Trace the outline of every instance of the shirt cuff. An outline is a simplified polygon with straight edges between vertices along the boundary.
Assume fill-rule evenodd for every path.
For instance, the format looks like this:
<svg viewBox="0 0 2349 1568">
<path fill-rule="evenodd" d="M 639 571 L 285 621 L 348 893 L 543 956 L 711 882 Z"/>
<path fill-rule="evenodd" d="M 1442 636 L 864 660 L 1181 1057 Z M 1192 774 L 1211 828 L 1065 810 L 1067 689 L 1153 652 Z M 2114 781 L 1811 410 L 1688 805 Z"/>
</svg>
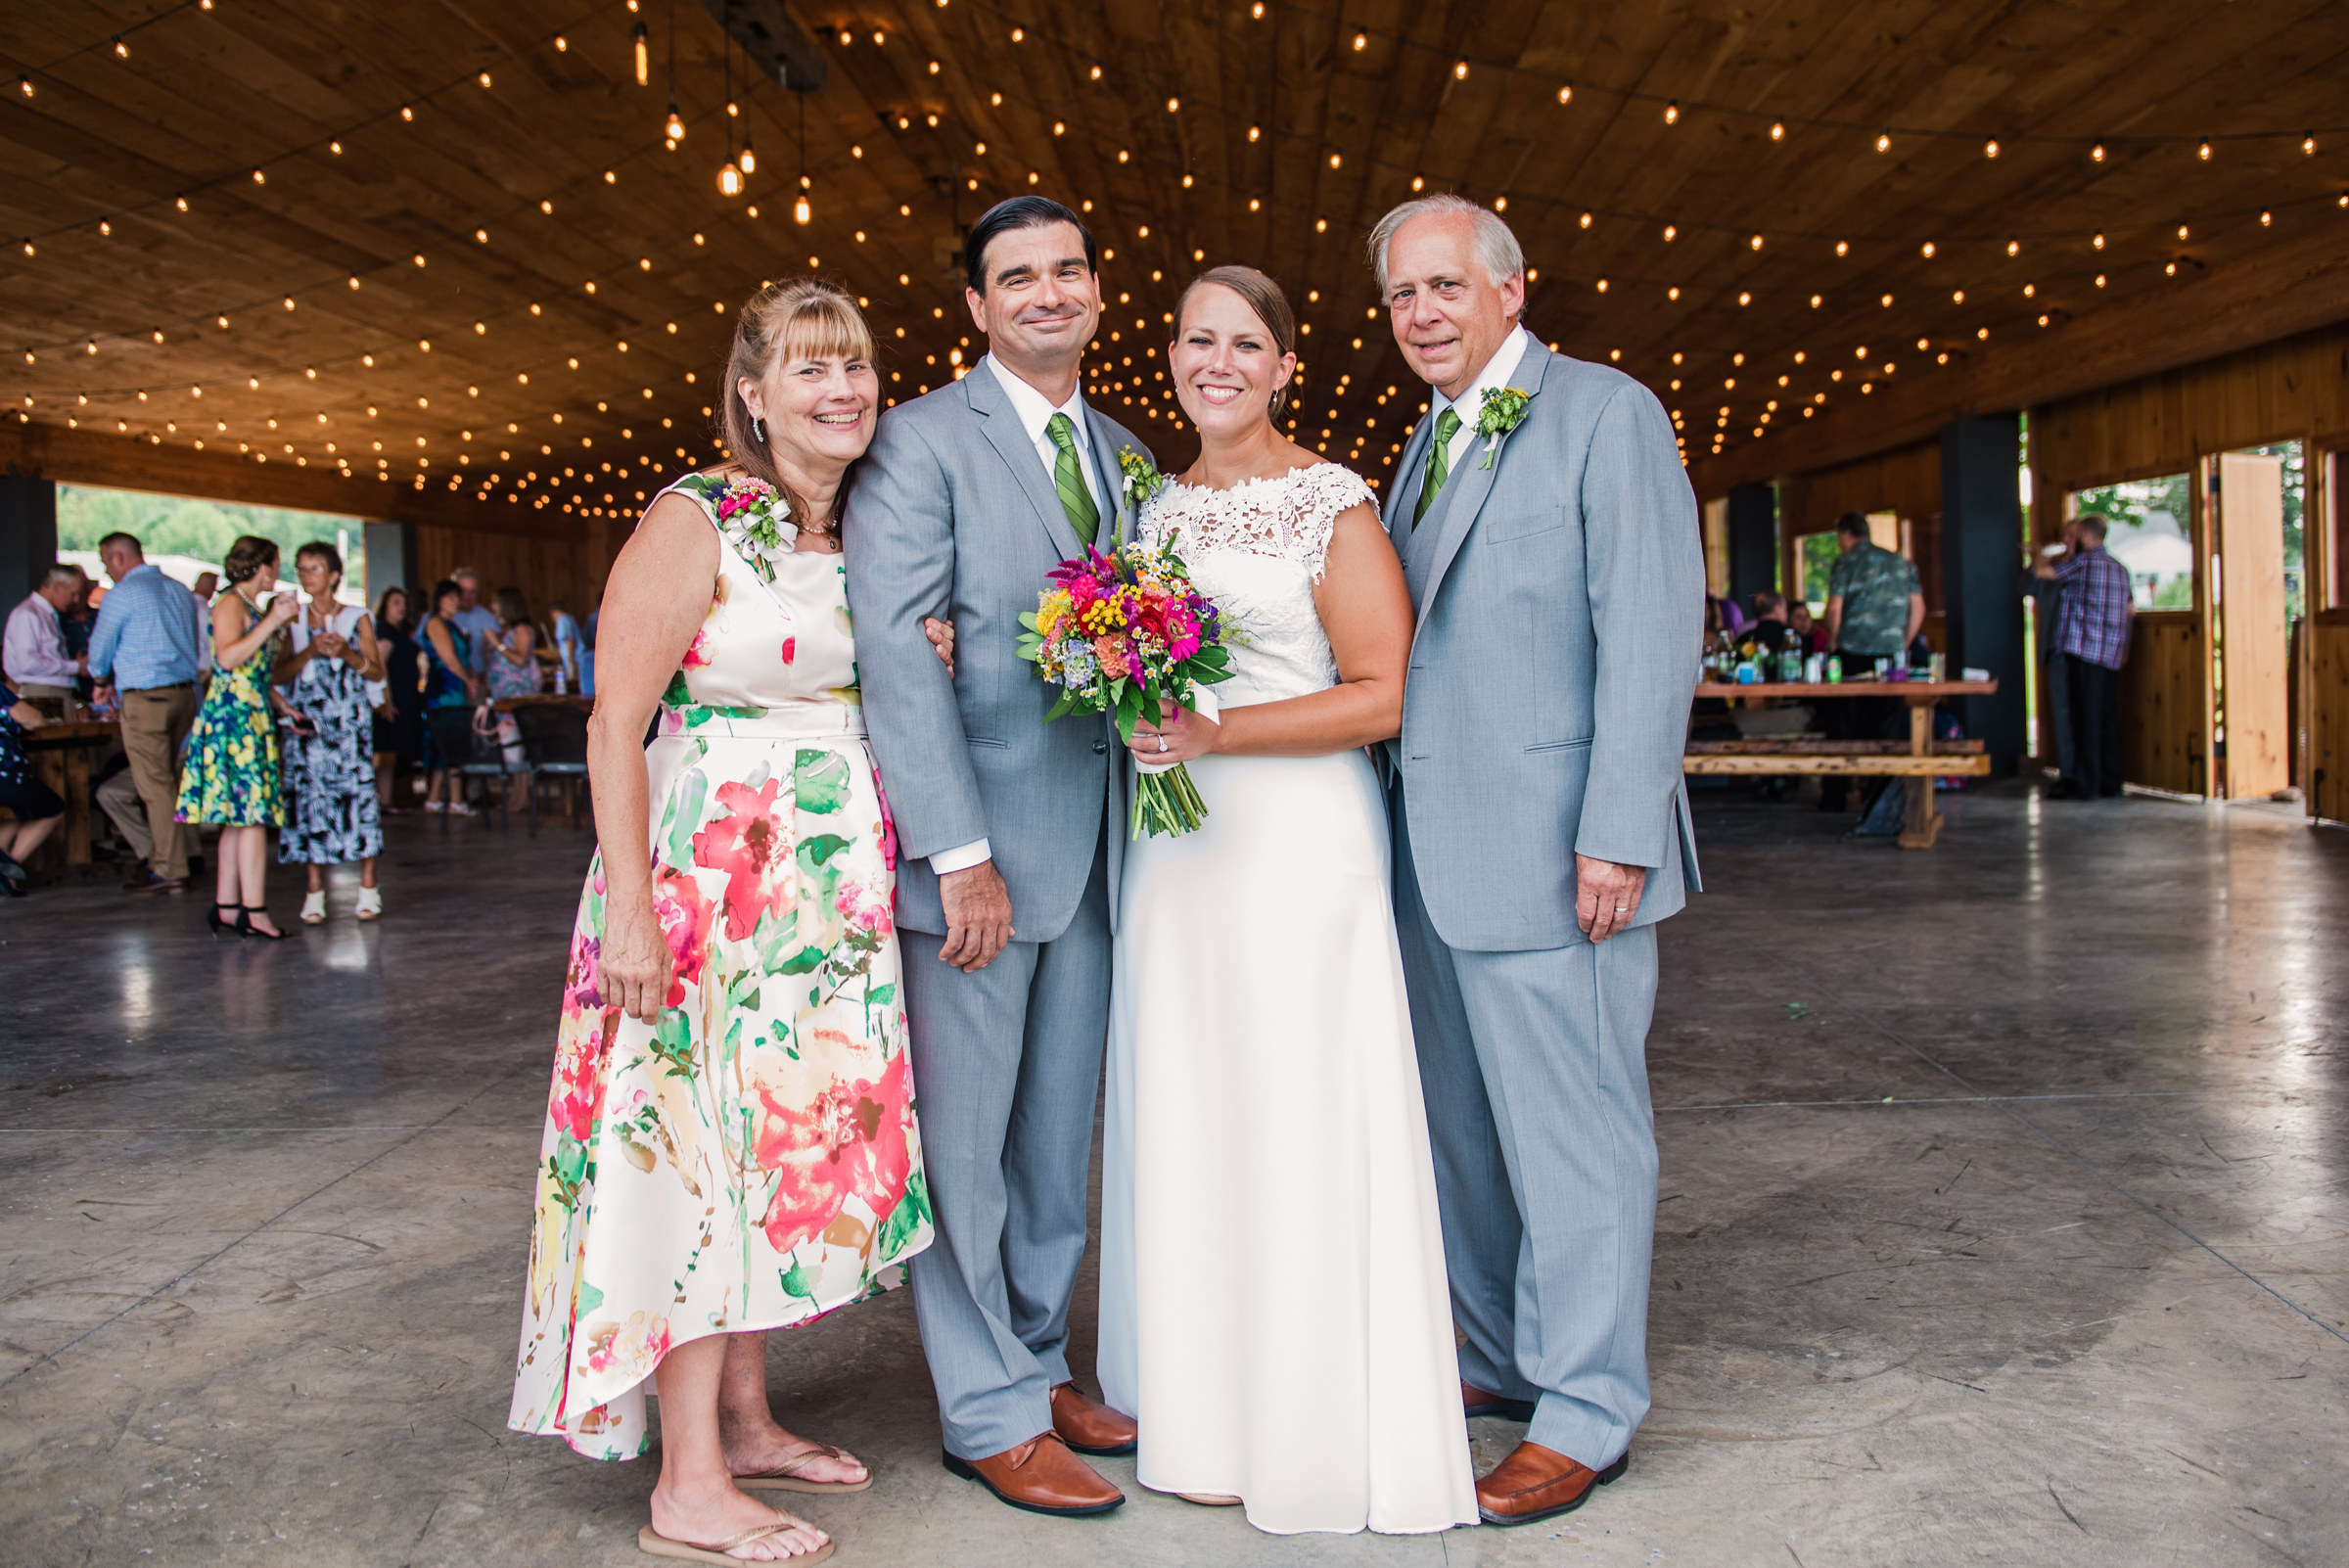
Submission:
<svg viewBox="0 0 2349 1568">
<path fill-rule="evenodd" d="M 991 852 L 988 839 L 984 838 L 929 856 L 929 864 L 934 874 L 941 876 L 973 867 L 991 859 Z"/>
</svg>

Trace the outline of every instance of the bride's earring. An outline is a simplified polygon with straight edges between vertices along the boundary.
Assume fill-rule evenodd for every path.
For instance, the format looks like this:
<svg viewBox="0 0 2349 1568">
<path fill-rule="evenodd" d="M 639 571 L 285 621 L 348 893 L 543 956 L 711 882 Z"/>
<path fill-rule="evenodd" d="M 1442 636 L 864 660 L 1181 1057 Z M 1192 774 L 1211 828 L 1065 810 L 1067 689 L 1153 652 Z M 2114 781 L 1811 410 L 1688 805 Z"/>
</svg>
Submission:
<svg viewBox="0 0 2349 1568">
<path fill-rule="evenodd" d="M 754 415 L 751 422 L 755 440 L 762 447 L 768 444 L 767 433 L 762 417 Z"/>
</svg>

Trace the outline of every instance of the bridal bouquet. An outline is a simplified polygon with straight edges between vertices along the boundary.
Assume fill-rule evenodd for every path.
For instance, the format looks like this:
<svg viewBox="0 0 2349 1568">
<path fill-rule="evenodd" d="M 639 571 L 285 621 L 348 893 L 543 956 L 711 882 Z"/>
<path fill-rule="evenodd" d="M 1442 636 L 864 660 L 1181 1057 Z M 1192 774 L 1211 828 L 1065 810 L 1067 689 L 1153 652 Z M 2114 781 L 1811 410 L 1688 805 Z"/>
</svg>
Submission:
<svg viewBox="0 0 2349 1568">
<path fill-rule="evenodd" d="M 1035 612 L 1021 615 L 1020 656 L 1036 664 L 1042 677 L 1062 689 L 1046 720 L 1072 713 L 1113 715 L 1121 739 L 1130 742 L 1136 722 L 1146 715 L 1156 721 L 1162 697 L 1197 713 L 1204 687 L 1231 677 L 1219 610 L 1193 586 L 1183 562 L 1171 549 L 1130 542 L 1106 555 L 1092 548 L 1053 569 Z M 1177 835 L 1200 828 L 1208 810 L 1182 764 L 1159 770 L 1143 763 L 1136 780 L 1130 825 L 1131 836 Z"/>
</svg>

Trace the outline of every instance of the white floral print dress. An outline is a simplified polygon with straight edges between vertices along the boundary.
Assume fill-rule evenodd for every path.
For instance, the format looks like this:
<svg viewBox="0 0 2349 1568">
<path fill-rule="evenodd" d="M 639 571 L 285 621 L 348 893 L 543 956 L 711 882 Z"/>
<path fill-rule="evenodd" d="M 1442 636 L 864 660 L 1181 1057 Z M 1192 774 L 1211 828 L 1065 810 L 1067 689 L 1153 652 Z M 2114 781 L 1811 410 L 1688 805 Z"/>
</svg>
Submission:
<svg viewBox="0 0 2349 1568">
<path fill-rule="evenodd" d="M 904 1263 L 933 1237 L 912 1097 L 894 916 L 895 835 L 864 735 L 841 557 L 793 551 L 779 497 L 753 482 L 700 474 L 668 487 L 701 503 L 724 542 L 712 605 L 667 693 L 647 756 L 655 903 L 677 963 L 658 1025 L 625 1016 L 597 991 L 606 886 L 601 852 L 590 867 L 573 937 L 541 1158 L 511 1427 L 559 1435 L 590 1457 L 633 1458 L 648 1447 L 642 1385 L 670 1347 L 705 1335 L 794 1326 L 900 1282 Z"/>
</svg>

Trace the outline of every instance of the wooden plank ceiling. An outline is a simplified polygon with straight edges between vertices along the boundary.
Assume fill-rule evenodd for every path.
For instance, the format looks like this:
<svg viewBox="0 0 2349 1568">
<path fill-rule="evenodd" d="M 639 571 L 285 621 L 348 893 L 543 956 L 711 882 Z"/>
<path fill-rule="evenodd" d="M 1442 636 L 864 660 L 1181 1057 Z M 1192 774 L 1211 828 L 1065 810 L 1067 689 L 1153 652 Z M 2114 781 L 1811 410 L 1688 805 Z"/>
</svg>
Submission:
<svg viewBox="0 0 2349 1568">
<path fill-rule="evenodd" d="M 664 478 L 714 455 L 711 414 L 734 307 L 761 280 L 812 267 L 867 300 L 895 397 L 937 385 L 979 354 L 953 264 L 962 229 L 993 200 L 1034 189 L 1082 207 L 1103 242 L 1106 310 L 1095 393 L 1176 463 L 1188 450 L 1152 355 L 1181 283 L 1206 263 L 1251 261 L 1284 282 L 1309 327 L 1301 438 L 1382 480 L 1423 397 L 1393 346 L 1360 249 L 1369 224 L 1415 189 L 1455 190 L 1506 212 L 1536 267 L 1528 322 L 1543 338 L 1640 376 L 1678 415 L 1692 461 L 1732 453 L 1749 473 L 1773 429 L 1966 366 L 2016 342 L 2051 343 L 2080 320 L 2281 242 L 2349 234 L 2349 9 L 2327 0 L 2103 0 L 1962 7 L 1927 0 L 1787 0 L 1752 5 L 1541 0 L 1251 0 L 1032 6 L 1024 0 L 798 0 L 792 10 L 827 62 L 823 90 L 797 95 L 750 69 L 703 5 L 617 0 L 90 0 L 74 4 L 0 7 L 0 56 L 20 78 L 0 109 L 0 238 L 15 242 L 0 305 L 18 416 L 355 475 L 348 511 L 392 514 L 395 487 L 576 516 L 627 515 Z M 759 160 L 740 197 L 719 193 L 718 165 L 747 143 Z M 672 57 L 681 142 L 665 138 Z M 649 84 L 636 82 L 636 26 L 647 27 Z M 792 215 L 804 165 L 811 220 Z"/>
</svg>

